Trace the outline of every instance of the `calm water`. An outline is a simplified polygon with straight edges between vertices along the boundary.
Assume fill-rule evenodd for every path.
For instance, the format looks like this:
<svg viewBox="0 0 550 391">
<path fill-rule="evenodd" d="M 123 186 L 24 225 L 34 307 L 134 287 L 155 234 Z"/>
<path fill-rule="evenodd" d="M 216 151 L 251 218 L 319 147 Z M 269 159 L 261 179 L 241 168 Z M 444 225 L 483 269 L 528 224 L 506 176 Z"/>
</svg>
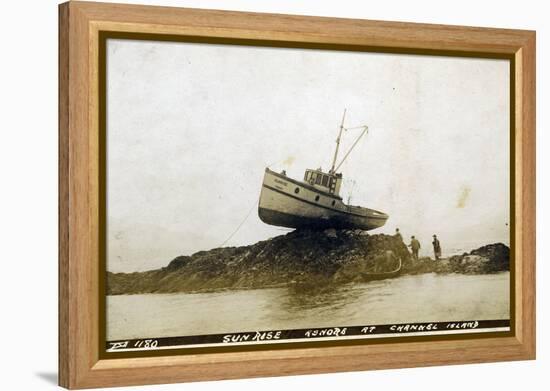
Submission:
<svg viewBox="0 0 550 391">
<path fill-rule="evenodd" d="M 318 327 L 461 320 L 509 319 L 509 272 L 496 274 L 475 276 L 427 274 L 366 283 L 313 289 L 282 288 L 190 294 L 157 294 L 109 296 L 107 300 L 107 340 L 208 334 L 277 329 L 292 329 Z"/>
</svg>

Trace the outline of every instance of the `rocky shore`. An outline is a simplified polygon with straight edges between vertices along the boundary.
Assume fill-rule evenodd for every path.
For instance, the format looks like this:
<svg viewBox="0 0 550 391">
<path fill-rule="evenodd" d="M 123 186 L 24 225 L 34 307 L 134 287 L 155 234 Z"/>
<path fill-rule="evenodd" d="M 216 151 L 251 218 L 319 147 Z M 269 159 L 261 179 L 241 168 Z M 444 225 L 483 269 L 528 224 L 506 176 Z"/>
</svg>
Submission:
<svg viewBox="0 0 550 391">
<path fill-rule="evenodd" d="M 354 282 L 364 282 L 369 280 L 408 274 L 437 273 L 483 274 L 509 270 L 509 248 L 501 243 L 487 245 L 467 253 L 436 261 L 426 257 L 412 262 L 407 246 L 397 237 L 382 234 L 370 235 L 363 231 L 337 230 L 331 229 L 323 231 L 298 230 L 247 246 L 220 248 L 198 252 L 190 256 L 178 256 L 163 268 L 144 272 L 126 273 L 107 273 L 107 295 L 154 293 L 195 292 L 228 289 L 247 289 L 291 285 L 311 285 Z M 391 273 L 401 264 L 400 273 Z M 396 257 L 388 257 L 389 250 Z"/>
</svg>

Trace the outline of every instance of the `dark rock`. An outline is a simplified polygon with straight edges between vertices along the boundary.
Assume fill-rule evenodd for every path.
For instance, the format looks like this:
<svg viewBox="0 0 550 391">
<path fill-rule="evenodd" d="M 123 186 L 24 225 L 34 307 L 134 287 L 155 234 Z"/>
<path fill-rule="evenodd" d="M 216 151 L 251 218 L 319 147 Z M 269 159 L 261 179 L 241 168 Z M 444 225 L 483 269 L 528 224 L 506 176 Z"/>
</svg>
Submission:
<svg viewBox="0 0 550 391">
<path fill-rule="evenodd" d="M 487 270 L 489 272 L 496 272 L 500 271 L 509 270 L 509 266 L 510 250 L 507 246 L 501 243 L 497 243 L 484 246 L 471 252 L 472 255 L 477 255 L 488 259 Z"/>
<path fill-rule="evenodd" d="M 417 261 L 406 264 L 403 269 L 403 274 L 418 274 L 434 272 L 435 273 L 450 273 L 473 274 L 486 274 L 509 270 L 509 248 L 505 245 L 501 243 L 497 243 L 484 246 L 465 254 L 452 256 L 450 258 L 437 261 L 427 257 L 422 257 Z"/>
<path fill-rule="evenodd" d="M 162 268 L 170 271 L 174 271 L 183 267 L 189 262 L 191 258 L 188 256 L 178 256 L 170 262 L 168 266 L 166 268 Z"/>
<path fill-rule="evenodd" d="M 243 289 L 287 285 L 308 285 L 367 281 L 374 275 L 382 273 L 382 277 L 402 262 L 402 274 L 415 274 L 432 272 L 443 273 L 485 273 L 508 269 L 509 249 L 501 244 L 485 246 L 469 254 L 441 261 L 433 261 L 427 257 L 412 263 L 406 245 L 396 237 L 382 234 L 370 235 L 358 230 L 329 230 L 323 231 L 298 230 L 247 246 L 220 248 L 198 252 L 190 256 L 178 256 L 165 267 L 157 270 L 135 273 L 107 273 L 107 293 L 112 295 L 121 294 L 187 292 L 227 289 Z M 389 249 L 396 258 L 386 256 Z"/>
</svg>

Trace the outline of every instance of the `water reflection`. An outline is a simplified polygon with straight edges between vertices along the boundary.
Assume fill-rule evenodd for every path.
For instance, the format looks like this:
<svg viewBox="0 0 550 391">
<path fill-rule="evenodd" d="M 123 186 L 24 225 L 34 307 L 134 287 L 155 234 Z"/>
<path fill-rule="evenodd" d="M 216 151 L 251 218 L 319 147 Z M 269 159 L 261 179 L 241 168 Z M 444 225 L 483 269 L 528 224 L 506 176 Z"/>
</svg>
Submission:
<svg viewBox="0 0 550 391">
<path fill-rule="evenodd" d="M 358 285 L 353 283 L 347 284 L 325 284 L 319 283 L 315 285 L 307 285 L 297 284 L 285 289 L 277 301 L 278 310 L 273 313 L 272 324 L 291 325 L 298 328 L 341 326 L 347 326 L 357 323 L 356 319 L 360 316 L 359 312 L 364 311 L 365 307 L 361 303 L 361 297 L 366 288 L 367 284 Z"/>
<path fill-rule="evenodd" d="M 360 291 L 354 288 L 353 284 L 338 285 L 334 284 L 318 284 L 314 285 L 308 284 L 295 284 L 287 289 L 282 297 L 280 302 L 281 308 L 290 315 L 297 313 L 302 314 L 303 311 L 325 308 L 329 308 L 333 310 L 337 310 L 355 301 L 360 295 Z"/>
<path fill-rule="evenodd" d="M 117 339 L 210 334 L 244 331 L 289 329 L 378 324 L 480 319 L 507 319 L 509 315 L 509 273 L 479 276 L 427 274 L 361 283 L 339 285 L 324 283 L 321 279 L 312 284 L 295 284 L 287 288 L 275 288 L 190 294 L 155 294 L 116 296 L 109 296 L 107 302 L 108 339 Z"/>
</svg>

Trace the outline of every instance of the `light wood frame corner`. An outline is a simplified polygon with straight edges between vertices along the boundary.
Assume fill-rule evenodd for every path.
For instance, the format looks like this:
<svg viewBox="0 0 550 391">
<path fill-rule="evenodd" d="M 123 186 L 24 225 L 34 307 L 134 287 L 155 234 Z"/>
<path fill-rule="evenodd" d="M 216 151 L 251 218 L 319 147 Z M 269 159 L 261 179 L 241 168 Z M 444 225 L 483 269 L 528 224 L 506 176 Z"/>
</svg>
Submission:
<svg viewBox="0 0 550 391">
<path fill-rule="evenodd" d="M 535 32 L 531 31 L 280 15 L 70 1 L 59 6 L 59 384 L 68 389 L 83 388 L 314 373 L 530 359 L 535 357 Z M 515 309 L 514 336 L 501 338 L 375 344 L 189 355 L 162 357 L 100 359 L 99 298 L 100 293 L 98 256 L 99 190 L 98 174 L 100 170 L 98 138 L 98 44 L 100 31 L 120 31 L 152 34 L 181 35 L 295 43 L 334 44 L 404 52 L 412 51 L 433 54 L 441 50 L 459 55 L 506 55 L 515 63 L 514 82 L 514 117 L 515 195 Z"/>
</svg>

